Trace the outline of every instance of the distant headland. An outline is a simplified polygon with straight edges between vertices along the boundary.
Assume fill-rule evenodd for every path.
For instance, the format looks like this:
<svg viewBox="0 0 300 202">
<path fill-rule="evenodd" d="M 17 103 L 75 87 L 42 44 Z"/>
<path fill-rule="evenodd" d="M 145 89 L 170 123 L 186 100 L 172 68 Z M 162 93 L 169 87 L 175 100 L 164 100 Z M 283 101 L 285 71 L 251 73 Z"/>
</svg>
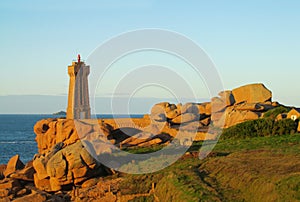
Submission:
<svg viewBox="0 0 300 202">
<path fill-rule="evenodd" d="M 53 113 L 53 115 L 55 115 L 66 116 L 67 113 L 64 111 L 61 111 Z"/>
</svg>

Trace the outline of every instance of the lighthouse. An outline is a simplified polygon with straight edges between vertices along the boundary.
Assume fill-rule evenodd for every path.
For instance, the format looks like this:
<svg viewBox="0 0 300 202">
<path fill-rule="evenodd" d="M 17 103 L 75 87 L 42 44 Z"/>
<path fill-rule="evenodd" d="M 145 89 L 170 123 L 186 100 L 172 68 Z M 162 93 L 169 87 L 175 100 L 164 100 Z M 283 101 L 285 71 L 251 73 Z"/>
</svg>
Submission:
<svg viewBox="0 0 300 202">
<path fill-rule="evenodd" d="M 69 86 L 68 100 L 67 115 L 67 119 L 90 119 L 91 117 L 90 107 L 89 100 L 88 77 L 88 76 L 90 72 L 90 67 L 85 64 L 85 63 L 81 61 L 80 55 L 78 53 L 77 62 L 72 62 L 72 65 L 68 66 L 68 73 L 70 77 Z"/>
</svg>

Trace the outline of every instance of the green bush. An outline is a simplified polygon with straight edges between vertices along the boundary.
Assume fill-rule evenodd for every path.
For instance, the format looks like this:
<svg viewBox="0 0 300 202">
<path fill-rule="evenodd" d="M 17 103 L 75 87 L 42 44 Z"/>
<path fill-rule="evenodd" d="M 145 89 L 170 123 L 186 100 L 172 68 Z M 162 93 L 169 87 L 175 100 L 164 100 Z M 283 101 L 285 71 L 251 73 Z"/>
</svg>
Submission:
<svg viewBox="0 0 300 202">
<path fill-rule="evenodd" d="M 281 106 L 277 107 L 267 111 L 264 115 L 264 118 L 269 118 L 274 119 L 276 118 L 278 114 L 284 113 L 288 113 L 290 110 L 290 108 L 288 107 Z"/>
<path fill-rule="evenodd" d="M 273 128 L 272 134 L 275 135 L 291 134 L 295 133 L 297 129 L 297 125 L 296 122 L 290 119 L 282 119 L 284 120 L 275 121 Z"/>
<path fill-rule="evenodd" d="M 277 121 L 274 120 L 270 118 L 262 118 L 264 119 L 260 119 L 248 121 L 244 122 L 223 130 L 222 134 L 220 138 L 221 139 L 228 139 L 245 138 L 258 137 L 271 136 L 287 134 L 291 134 L 295 133 L 296 129 L 296 122 L 290 119 L 285 119 Z"/>
</svg>

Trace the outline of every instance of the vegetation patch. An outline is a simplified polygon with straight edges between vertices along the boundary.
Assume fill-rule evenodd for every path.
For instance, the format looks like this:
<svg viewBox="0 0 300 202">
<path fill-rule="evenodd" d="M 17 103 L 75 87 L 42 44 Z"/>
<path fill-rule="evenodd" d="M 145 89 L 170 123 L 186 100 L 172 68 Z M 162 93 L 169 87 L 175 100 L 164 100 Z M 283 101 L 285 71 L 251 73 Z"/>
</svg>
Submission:
<svg viewBox="0 0 300 202">
<path fill-rule="evenodd" d="M 131 201 L 155 201 L 152 199 L 157 198 L 161 201 L 267 201 L 295 201 L 300 200 L 300 176 L 299 172 L 300 168 L 300 133 L 291 135 L 260 137 L 254 137 L 250 139 L 230 139 L 220 140 L 214 148 L 212 153 L 217 155 L 211 155 L 203 160 L 199 160 L 195 154 L 203 146 L 203 142 L 194 142 L 189 151 L 190 155 L 186 155 L 170 166 L 160 171 L 153 173 L 137 175 L 131 175 L 125 174 L 122 176 L 123 180 L 121 184 L 122 195 L 131 194 L 144 194 L 150 192 L 153 182 L 155 187 L 153 195 L 147 196 L 140 196 Z M 140 162 L 139 166 L 144 169 L 147 165 Z M 169 156 L 164 156 L 164 158 L 169 158 Z"/>
<path fill-rule="evenodd" d="M 280 107 L 277 107 L 273 109 L 269 110 L 264 114 L 264 118 L 269 118 L 274 119 L 280 114 L 284 113 L 288 113 L 291 109 L 292 108 L 282 106 L 278 106 Z"/>
<path fill-rule="evenodd" d="M 247 138 L 258 137 L 271 136 L 287 134 L 294 134 L 296 130 L 297 124 L 296 126 L 296 122 L 290 119 L 285 119 L 277 121 L 274 120 L 270 118 L 261 118 L 263 119 L 258 119 L 244 122 L 223 130 L 220 139 L 228 139 Z"/>
<path fill-rule="evenodd" d="M 217 190 L 223 195 L 226 200 L 245 201 L 293 201 L 299 197 L 300 186 L 300 175 L 298 172 L 300 168 L 300 156 L 295 154 L 283 155 L 279 152 L 275 153 L 273 151 L 261 149 L 262 150 L 256 150 L 232 153 L 232 154 L 225 157 L 215 158 L 208 161 L 201 165 L 200 170 L 205 170 L 207 176 L 216 180 L 217 182 Z"/>
</svg>

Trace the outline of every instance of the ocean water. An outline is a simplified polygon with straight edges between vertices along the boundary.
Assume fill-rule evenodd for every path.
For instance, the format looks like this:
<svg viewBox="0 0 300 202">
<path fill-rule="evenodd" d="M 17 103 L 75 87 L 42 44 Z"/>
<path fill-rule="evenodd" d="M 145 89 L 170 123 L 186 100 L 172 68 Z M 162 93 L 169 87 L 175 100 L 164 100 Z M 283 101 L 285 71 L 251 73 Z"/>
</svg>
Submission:
<svg viewBox="0 0 300 202">
<path fill-rule="evenodd" d="M 25 163 L 30 161 L 37 152 L 37 145 L 35 141 L 35 135 L 33 131 L 33 127 L 37 121 L 46 118 L 55 118 L 61 116 L 49 115 L 0 115 L 0 164 L 6 164 L 11 157 L 19 153 L 21 160 Z M 126 118 L 130 116 L 127 115 L 117 115 L 113 116 L 108 114 L 102 115 L 97 115 L 98 118 Z M 144 115 L 129 115 L 133 118 L 139 118 Z"/>
</svg>

